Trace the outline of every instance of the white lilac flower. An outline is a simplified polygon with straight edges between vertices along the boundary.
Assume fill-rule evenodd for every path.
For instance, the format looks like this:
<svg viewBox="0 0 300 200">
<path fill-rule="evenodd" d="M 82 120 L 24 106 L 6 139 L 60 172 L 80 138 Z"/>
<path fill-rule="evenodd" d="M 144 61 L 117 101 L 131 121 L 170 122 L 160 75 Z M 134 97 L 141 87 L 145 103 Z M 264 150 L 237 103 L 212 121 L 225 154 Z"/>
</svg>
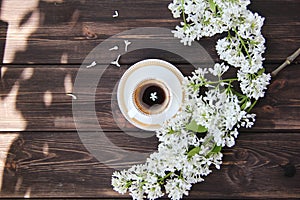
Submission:
<svg viewBox="0 0 300 200">
<path fill-rule="evenodd" d="M 152 199 L 161 197 L 164 193 L 163 188 L 168 196 L 173 199 L 179 199 L 188 194 L 192 184 L 204 181 L 203 177 L 208 175 L 211 171 L 210 166 L 214 165 L 218 170 L 222 162 L 222 152 L 213 152 L 215 145 L 220 146 L 226 146 L 230 147 L 234 145 L 238 132 L 236 127 L 252 127 L 255 115 L 243 111 L 240 107 L 238 98 L 230 93 L 221 90 L 217 87 L 206 92 L 205 96 L 200 96 L 192 91 L 187 99 L 182 106 L 187 108 L 178 113 L 177 116 L 167 121 L 161 129 L 157 131 L 157 136 L 160 142 L 157 152 L 151 154 L 144 165 L 134 166 L 127 171 L 115 172 L 113 176 L 112 184 L 115 190 L 121 193 L 129 192 L 134 199 L 141 199 L 145 197 Z M 200 69 L 195 71 L 192 76 L 185 80 L 183 89 L 189 92 L 195 83 L 205 85 L 208 80 L 203 77 L 209 73 L 218 77 L 226 71 L 228 67 L 222 64 L 216 64 L 212 70 Z M 207 132 L 204 138 L 200 138 L 193 132 L 186 129 L 186 126 L 192 117 L 198 124 L 207 127 Z M 190 147 L 200 147 L 193 155 L 189 154 Z"/>
<path fill-rule="evenodd" d="M 173 0 L 173 3 L 170 3 L 168 7 L 172 12 L 174 18 L 179 18 L 181 16 L 182 10 L 181 0 Z"/>
<path fill-rule="evenodd" d="M 237 75 L 240 82 L 240 86 L 243 93 L 247 95 L 248 97 L 256 99 L 256 100 L 264 96 L 264 91 L 266 90 L 267 86 L 268 85 L 271 78 L 270 74 L 267 74 L 263 73 L 259 75 L 255 75 L 246 73 L 240 70 L 239 69 L 239 73 Z"/>
<path fill-rule="evenodd" d="M 177 200 L 182 198 L 184 194 L 185 195 L 188 195 L 188 191 L 190 190 L 191 186 L 191 184 L 180 178 L 176 178 L 172 179 L 169 179 L 165 185 L 165 189 L 168 194 L 168 197 L 172 199 L 173 200 Z"/>
<path fill-rule="evenodd" d="M 215 76 L 221 77 L 229 68 L 229 66 L 227 66 L 223 63 L 219 64 L 220 63 L 216 63 L 214 66 L 214 68 L 209 68 L 210 73 Z"/>
<path fill-rule="evenodd" d="M 260 16 L 256 13 L 252 13 L 251 11 L 247 10 L 242 14 L 245 16 L 244 19 L 244 23 L 240 26 L 238 28 L 238 32 L 240 36 L 244 38 L 255 39 L 255 35 L 256 36 L 261 34 L 261 27 L 263 26 L 264 18 Z"/>
<path fill-rule="evenodd" d="M 231 147 L 235 145 L 235 140 L 239 134 L 238 129 L 242 127 L 251 128 L 255 120 L 255 114 L 248 113 L 253 106 L 253 102 L 263 96 L 270 79 L 270 75 L 263 72 L 263 54 L 265 50 L 265 40 L 261 33 L 264 18 L 247 10 L 248 0 L 174 0 L 168 5 L 175 19 L 180 17 L 184 20 L 172 31 L 175 37 L 179 38 L 186 45 L 190 45 L 194 40 L 198 40 L 203 37 L 209 37 L 219 33 L 228 32 L 227 37 L 218 40 L 216 46 L 217 53 L 224 62 L 217 63 L 211 69 L 201 68 L 194 71 L 190 77 L 185 77 L 183 81 L 184 99 L 181 109 L 175 116 L 164 123 L 161 129 L 156 131 L 156 135 L 160 143 L 157 152 L 152 153 L 143 165 L 133 165 L 130 169 L 113 173 L 112 184 L 115 190 L 123 194 L 127 192 L 135 199 L 155 199 L 161 197 L 165 194 L 172 199 L 180 199 L 187 194 L 193 184 L 204 181 L 204 177 L 212 172 L 211 165 L 220 170 L 223 155 L 221 151 L 222 147 Z M 237 68 L 237 77 L 222 80 L 222 75 L 228 71 L 230 65 Z M 237 92 L 231 84 L 235 81 L 239 82 L 241 93 Z M 118 64 L 119 56 L 117 60 L 112 64 Z M 206 88 L 205 92 L 201 92 L 202 88 Z"/>
<path fill-rule="evenodd" d="M 123 170 L 124 171 L 115 171 L 112 176 L 112 185 L 114 188 L 114 190 L 122 194 L 125 194 L 127 192 L 128 186 L 127 184 L 129 180 L 128 181 L 127 171 Z"/>
<path fill-rule="evenodd" d="M 161 191 L 161 187 L 157 182 L 157 181 L 152 184 L 150 183 L 151 184 L 145 183 L 145 185 L 143 187 L 144 190 L 147 195 L 147 198 L 151 200 L 152 199 L 156 199 L 163 196 L 165 194 Z M 147 176 L 147 180 L 149 180 L 148 178 Z"/>
<path fill-rule="evenodd" d="M 261 34 L 261 28 L 265 19 L 256 13 L 253 13 L 247 9 L 247 5 L 251 2 L 248 0 L 227 1 L 221 0 L 204 1 L 202 0 L 183 0 L 185 1 L 175 0 L 168 6 L 176 19 L 181 16 L 185 19 L 180 25 L 175 27 L 174 36 L 180 38 L 182 43 L 189 46 L 194 40 L 199 39 L 205 36 L 211 37 L 210 36 L 227 31 L 234 32 L 234 34 L 217 41 L 216 49 L 221 59 L 225 60 L 229 64 L 235 67 L 242 69 L 243 73 L 246 73 L 250 75 L 256 73 L 262 68 L 263 59 L 262 55 L 265 49 L 264 44 L 265 40 Z M 268 80 L 268 77 L 264 77 L 265 79 L 259 81 L 255 80 L 250 82 L 256 82 L 255 88 L 259 88 L 258 92 L 252 92 L 251 98 L 255 96 L 255 98 L 261 97 L 263 93 L 260 89 L 265 88 L 267 84 L 264 80 Z M 254 89 L 253 85 L 246 85 L 251 81 L 244 81 L 241 86 L 246 93 L 244 94 L 250 94 L 250 90 Z M 247 89 L 244 87 L 250 87 Z"/>
</svg>

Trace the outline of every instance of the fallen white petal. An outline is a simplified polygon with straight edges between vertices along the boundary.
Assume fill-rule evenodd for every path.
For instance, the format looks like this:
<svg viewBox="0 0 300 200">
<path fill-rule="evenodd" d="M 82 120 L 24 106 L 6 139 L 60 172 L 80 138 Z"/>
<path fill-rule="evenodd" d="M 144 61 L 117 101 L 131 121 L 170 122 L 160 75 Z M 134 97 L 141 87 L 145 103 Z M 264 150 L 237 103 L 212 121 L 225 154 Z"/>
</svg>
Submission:
<svg viewBox="0 0 300 200">
<path fill-rule="evenodd" d="M 118 67 L 120 67 L 119 60 L 121 56 L 122 55 L 118 55 L 117 59 L 115 61 L 111 62 L 111 64 L 116 65 Z"/>
<path fill-rule="evenodd" d="M 86 66 L 86 68 L 90 68 L 96 66 L 97 64 L 94 60 L 90 65 Z"/>
<path fill-rule="evenodd" d="M 119 15 L 118 11 L 116 10 L 114 15 L 112 16 L 113 18 L 117 18 Z"/>
<path fill-rule="evenodd" d="M 124 40 L 125 46 L 125 52 L 129 51 L 128 50 L 128 46 L 132 43 L 130 41 L 126 40 Z"/>
<path fill-rule="evenodd" d="M 115 46 L 111 48 L 110 47 L 109 51 L 118 50 L 120 48 L 117 46 Z"/>
<path fill-rule="evenodd" d="M 75 100 L 77 100 L 77 96 L 73 95 L 75 94 L 68 93 L 65 95 L 70 96 Z"/>
</svg>

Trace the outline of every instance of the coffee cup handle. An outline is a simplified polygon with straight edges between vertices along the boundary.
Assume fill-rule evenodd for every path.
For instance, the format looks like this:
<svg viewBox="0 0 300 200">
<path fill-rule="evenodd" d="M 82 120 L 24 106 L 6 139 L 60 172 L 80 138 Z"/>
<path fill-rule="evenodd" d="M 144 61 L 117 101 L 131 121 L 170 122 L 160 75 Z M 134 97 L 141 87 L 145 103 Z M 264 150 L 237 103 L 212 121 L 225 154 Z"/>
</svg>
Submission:
<svg viewBox="0 0 300 200">
<path fill-rule="evenodd" d="M 127 113 L 130 118 L 134 118 L 137 114 L 137 111 L 134 109 L 130 109 Z"/>
</svg>

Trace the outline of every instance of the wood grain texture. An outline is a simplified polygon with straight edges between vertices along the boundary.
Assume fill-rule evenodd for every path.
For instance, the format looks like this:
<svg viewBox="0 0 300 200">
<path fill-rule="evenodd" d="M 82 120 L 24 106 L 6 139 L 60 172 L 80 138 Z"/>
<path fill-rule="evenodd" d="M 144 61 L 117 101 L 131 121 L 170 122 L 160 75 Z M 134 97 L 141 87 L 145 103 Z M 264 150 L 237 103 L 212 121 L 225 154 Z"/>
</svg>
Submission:
<svg viewBox="0 0 300 200">
<path fill-rule="evenodd" d="M 2 97 L 3 101 L 17 82 L 20 86 L 15 100 L 16 109 L 22 114 L 23 118 L 20 122 L 25 122 L 27 125 L 26 130 L 34 131 L 43 130 L 75 130 L 75 125 L 73 121 L 72 104 L 72 98 L 66 95 L 67 92 L 72 92 L 72 87 L 79 69 L 72 66 L 56 67 L 34 66 L 36 67 L 30 70 L 24 68 L 9 66 L 3 76 L 2 85 Z M 283 71 L 273 80 L 266 94 L 266 97 L 260 100 L 253 112 L 257 114 L 257 121 L 254 130 L 300 130 L 300 114 L 299 105 L 300 101 L 299 84 L 300 79 L 298 77 L 300 65 L 291 65 Z M 137 130 L 127 122 L 122 115 L 117 104 L 116 93 L 116 89 L 118 82 L 122 75 L 129 66 L 124 65 L 120 68 L 113 66 L 108 67 L 99 65 L 92 69 L 84 69 L 86 72 L 86 78 L 90 78 L 98 71 L 104 71 L 98 85 L 93 86 L 91 85 L 79 87 L 81 92 L 93 88 L 96 90 L 95 97 L 95 102 L 82 100 L 84 97 L 94 95 L 91 93 L 85 93 L 75 94 L 78 98 L 76 102 L 83 106 L 82 113 L 87 121 L 92 117 L 84 107 L 94 103 L 99 123 L 104 130 L 118 130 L 123 129 L 130 130 Z M 185 75 L 189 75 L 194 68 L 189 65 L 178 65 L 178 67 Z M 10 124 L 7 118 L 8 123 L 11 125 L 10 130 L 17 130 L 18 121 L 13 118 Z M 272 70 L 278 65 L 267 65 L 267 72 Z M 51 95 L 51 102 L 45 102 L 45 94 Z M 71 88 L 67 89 L 66 82 L 68 76 Z M 98 128 L 92 127 L 87 123 L 85 128 Z M 5 112 L 9 113 L 11 108 L 7 107 Z M 21 77 L 31 77 L 25 80 Z M 5 102 L 9 104 L 14 102 Z"/>
<path fill-rule="evenodd" d="M 9 151 L 6 163 L 1 197 L 23 197 L 27 190 L 31 190 L 30 197 L 85 197 L 109 198 L 123 197 L 111 190 L 110 181 L 111 175 L 114 170 L 102 164 L 106 161 L 98 161 L 84 148 L 76 132 L 53 133 L 49 132 L 29 132 L 20 134 L 19 138 L 13 143 Z M 300 133 L 252 133 L 241 133 L 234 148 L 224 150 L 224 161 L 221 170 L 213 169 L 213 173 L 207 177 L 205 182 L 194 185 L 189 198 L 281 198 L 300 198 L 300 176 L 298 172 L 292 177 L 285 177 L 284 166 L 290 163 L 299 171 L 300 165 Z M 156 149 L 157 141 L 155 137 L 144 139 L 132 137 L 123 132 L 105 132 L 107 138 L 114 142 L 114 146 L 108 148 L 120 163 L 124 161 L 114 150 L 117 146 L 132 152 L 143 150 L 150 153 Z M 105 149 L 105 146 L 95 146 L 95 148 Z"/>
<path fill-rule="evenodd" d="M 124 31 L 141 27 L 161 27 L 172 29 L 179 23 L 179 19 L 173 19 L 167 6 L 172 0 L 126 0 L 87 0 L 61 1 L 62 3 L 39 0 L 36 8 L 28 8 L 29 2 L 4 7 L 5 2 L 13 2 L 0 0 L 1 19 L 15 25 L 14 29 L 9 30 L 9 45 L 6 49 L 6 59 L 11 61 L 0 69 L 0 147 L 0 198 L 17 198 L 28 197 L 47 198 L 55 197 L 119 198 L 129 198 L 129 195 L 122 196 L 112 190 L 111 183 L 112 166 L 120 168 L 145 161 L 129 159 L 131 155 L 148 155 L 157 149 L 158 142 L 153 133 L 144 132 L 130 125 L 121 114 L 117 104 L 115 88 L 119 80 L 129 66 L 143 59 L 156 58 L 168 61 L 176 65 L 185 75 L 189 75 L 193 69 L 183 58 L 166 51 L 155 49 L 144 49 L 127 53 L 121 57 L 120 62 L 122 66 L 118 68 L 102 61 L 98 62 L 97 68 L 87 69 L 86 78 L 95 77 L 96 72 L 104 72 L 98 84 L 81 86 L 82 93 L 74 93 L 78 98 L 76 102 L 83 106 L 81 112 L 84 117 L 83 130 L 99 129 L 99 125 L 94 127 L 88 121 L 94 117 L 84 107 L 95 105 L 97 120 L 105 132 L 99 140 L 92 137 L 91 132 L 76 132 L 72 109 L 72 97 L 65 94 L 73 91 L 74 82 L 81 64 L 93 48 L 110 37 Z M 266 199 L 282 198 L 287 199 L 300 199 L 300 92 L 299 87 L 300 57 L 293 64 L 282 71 L 271 83 L 265 97 L 260 99 L 253 112 L 257 114 L 255 127 L 241 131 L 235 147 L 223 149 L 224 158 L 221 170 L 213 169 L 213 173 L 206 178 L 204 183 L 196 184 L 186 199 L 236 198 L 243 199 L 253 198 Z M 300 46 L 300 25 L 299 0 L 253 0 L 249 8 L 265 17 L 265 23 L 262 32 L 266 39 L 265 65 L 268 73 L 272 71 Z M 219 61 L 215 48 L 215 43 L 222 35 L 209 38 L 204 38 L 199 42 L 215 61 Z M 6 24 L 0 25 L 0 46 L 6 42 Z M 141 33 L 134 35 L 127 35 L 114 39 L 119 40 L 146 37 Z M 83 97 L 91 96 L 90 89 L 95 89 L 95 102 L 85 101 Z M 165 44 L 169 44 L 170 40 L 163 36 L 152 35 L 150 38 L 160 39 Z M 116 9 L 119 13 L 119 18 L 111 18 Z M 87 134 L 87 140 L 80 139 L 80 134 Z M 111 56 L 111 51 L 102 52 L 104 56 Z M 230 77 L 235 71 L 230 71 L 226 76 Z M 95 155 L 95 150 L 105 157 Z M 38 23 L 32 26 L 32 20 Z M 90 64 L 89 60 L 83 67 Z"/>
<path fill-rule="evenodd" d="M 169 0 L 157 1 L 153 0 L 129 1 L 109 1 L 111 0 L 98 1 L 94 0 L 84 1 L 77 1 L 58 3 L 52 3 L 40 2 L 36 10 L 40 11 L 39 20 L 39 26 L 34 28 L 35 30 L 29 37 L 26 44 L 26 50 L 17 52 L 12 63 L 37 63 L 60 64 L 62 55 L 68 55 L 67 63 L 81 63 L 91 50 L 103 41 L 111 36 L 126 30 L 141 27 L 162 27 L 173 29 L 180 22 L 176 19 L 173 19 L 170 12 L 167 7 Z M 251 10 L 256 11 L 266 18 L 263 34 L 265 35 L 267 48 L 265 56 L 268 62 L 280 62 L 300 46 L 299 34 L 300 28 L 299 20 L 300 16 L 297 8 L 300 8 L 300 2 L 296 0 L 288 1 L 268 0 L 264 1 L 258 0 L 254 0 L 250 6 Z M 218 60 L 214 47 L 216 40 L 220 37 L 202 39 L 200 43 L 210 54 L 216 60 Z M 20 44 L 17 39 L 19 32 L 13 32 L 10 44 L 18 48 Z M 128 63 L 132 63 L 137 57 L 143 59 L 143 54 L 137 54 L 128 57 L 123 62 Z M 22 7 L 15 8 L 11 7 L 3 12 L 13 13 L 23 8 Z M 28 16 L 33 17 L 30 12 L 17 22 L 12 21 L 11 23 L 19 23 L 27 19 Z M 115 10 L 118 10 L 121 15 L 117 18 L 111 18 Z M 173 62 L 184 62 L 173 57 Z M 1 35 L 2 40 L 5 38 Z"/>
</svg>

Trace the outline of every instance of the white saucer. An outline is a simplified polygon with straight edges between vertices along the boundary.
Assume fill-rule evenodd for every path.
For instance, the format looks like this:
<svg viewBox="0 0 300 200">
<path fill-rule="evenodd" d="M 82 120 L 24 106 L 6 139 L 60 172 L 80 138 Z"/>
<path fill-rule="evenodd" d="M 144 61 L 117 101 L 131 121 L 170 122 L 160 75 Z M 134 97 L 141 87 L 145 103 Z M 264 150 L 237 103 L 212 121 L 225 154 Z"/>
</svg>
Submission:
<svg viewBox="0 0 300 200">
<path fill-rule="evenodd" d="M 182 87 L 183 76 L 181 72 L 173 65 L 165 61 L 156 59 L 148 59 L 139 62 L 130 67 L 123 75 L 119 83 L 117 92 L 117 96 L 118 104 L 122 113 L 127 120 L 132 124 L 137 127 L 141 129 L 150 131 L 154 131 L 160 128 L 163 122 L 173 117 L 179 110 L 184 99 Z M 132 99 L 132 95 L 135 88 L 137 84 L 148 79 L 155 79 L 160 81 L 166 85 L 169 89 L 171 93 L 172 99 L 168 107 L 165 112 L 159 114 L 151 115 L 147 115 L 140 113 L 140 112 L 133 117 L 128 115 L 129 111 L 136 108 L 133 104 Z"/>
</svg>

